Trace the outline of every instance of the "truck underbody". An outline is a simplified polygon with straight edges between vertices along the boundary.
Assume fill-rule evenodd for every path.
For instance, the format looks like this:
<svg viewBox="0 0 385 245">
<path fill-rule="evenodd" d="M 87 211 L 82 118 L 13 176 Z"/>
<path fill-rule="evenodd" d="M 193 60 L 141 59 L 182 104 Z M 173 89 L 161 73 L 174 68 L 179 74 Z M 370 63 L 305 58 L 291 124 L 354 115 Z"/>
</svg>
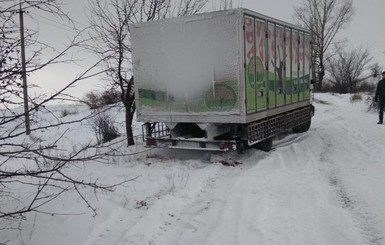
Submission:
<svg viewBox="0 0 385 245">
<path fill-rule="evenodd" d="M 283 131 L 290 129 L 297 133 L 306 132 L 310 127 L 311 119 L 314 114 L 314 105 L 307 106 L 245 124 L 233 123 L 211 123 L 207 124 L 187 123 L 182 122 L 178 123 L 148 122 L 142 125 L 143 135 L 143 139 L 147 147 L 153 147 L 175 149 L 202 150 L 205 151 L 227 151 L 236 150 L 240 152 L 249 147 L 254 147 L 269 152 L 272 148 L 272 141 L 273 137 Z"/>
</svg>

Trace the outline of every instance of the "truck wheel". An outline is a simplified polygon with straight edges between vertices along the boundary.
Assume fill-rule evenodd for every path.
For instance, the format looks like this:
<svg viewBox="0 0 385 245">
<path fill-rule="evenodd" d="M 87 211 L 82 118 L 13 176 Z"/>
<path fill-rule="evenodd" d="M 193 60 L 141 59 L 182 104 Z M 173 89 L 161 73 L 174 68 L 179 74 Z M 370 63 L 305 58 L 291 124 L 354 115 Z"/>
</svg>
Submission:
<svg viewBox="0 0 385 245">
<path fill-rule="evenodd" d="M 247 148 L 247 143 L 245 141 L 241 140 L 242 141 L 237 141 L 236 146 L 238 154 L 243 154 L 244 152 Z"/>
<path fill-rule="evenodd" d="M 268 138 L 260 142 L 255 145 L 255 148 L 263 151 L 268 152 L 272 150 L 273 137 L 269 137 L 271 138 Z"/>
<path fill-rule="evenodd" d="M 293 128 L 292 127 L 293 132 L 298 133 L 303 133 L 307 131 L 308 131 L 311 125 L 311 120 L 309 120 L 309 121 L 305 123 L 300 125 Z"/>
</svg>

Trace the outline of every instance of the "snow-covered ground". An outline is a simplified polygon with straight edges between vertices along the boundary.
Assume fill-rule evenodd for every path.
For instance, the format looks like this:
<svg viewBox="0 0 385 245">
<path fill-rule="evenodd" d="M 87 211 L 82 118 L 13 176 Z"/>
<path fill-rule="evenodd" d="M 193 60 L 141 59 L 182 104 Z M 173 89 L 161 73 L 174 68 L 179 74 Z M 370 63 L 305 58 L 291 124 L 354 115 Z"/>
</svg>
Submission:
<svg viewBox="0 0 385 245">
<path fill-rule="evenodd" d="M 21 222 L 18 230 L 0 230 L 0 243 L 6 241 L 11 245 L 27 244 L 32 245 L 65 245 L 70 244 L 98 245 L 153 244 L 160 245 L 215 244 L 219 245 L 282 244 L 288 245 L 331 244 L 385 244 L 385 126 L 376 124 L 378 117 L 376 112 L 367 112 L 367 105 L 363 102 L 350 103 L 350 95 L 315 94 L 316 113 L 310 130 L 303 134 L 284 133 L 275 139 L 273 151 L 267 153 L 251 149 L 242 155 L 230 155 L 242 164 L 230 167 L 208 161 L 210 155 L 195 152 L 155 150 L 124 157 L 111 157 L 110 164 L 90 163 L 74 170 L 74 174 L 86 177 L 99 177 L 101 182 L 114 183 L 127 179 L 136 178 L 120 186 L 113 193 L 85 194 L 96 208 L 98 215 L 94 216 L 77 195 L 69 193 L 49 204 L 47 211 L 55 211 L 59 215 L 30 214 L 27 221 Z M 71 128 L 66 139 L 69 145 L 76 145 L 79 139 L 90 139 L 94 137 L 91 130 L 84 125 Z M 144 151 L 141 145 L 121 150 L 127 152 Z M 47 138 L 61 135 L 52 130 L 44 133 Z M 79 114 L 86 113 L 81 108 Z"/>
</svg>

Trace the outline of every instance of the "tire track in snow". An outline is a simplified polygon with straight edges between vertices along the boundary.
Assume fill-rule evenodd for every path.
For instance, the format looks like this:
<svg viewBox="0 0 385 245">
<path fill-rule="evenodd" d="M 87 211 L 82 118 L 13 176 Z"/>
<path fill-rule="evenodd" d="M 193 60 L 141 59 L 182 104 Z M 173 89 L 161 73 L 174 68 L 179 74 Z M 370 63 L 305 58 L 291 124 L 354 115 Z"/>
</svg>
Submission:
<svg viewBox="0 0 385 245">
<path fill-rule="evenodd" d="M 218 224 L 225 224 L 229 226 L 234 235 L 230 236 L 233 242 L 226 244 L 243 244 L 237 242 L 241 236 L 242 230 L 240 227 L 242 223 L 242 217 L 245 217 L 244 212 L 238 207 L 244 207 L 242 195 L 236 188 L 239 177 L 249 169 L 258 164 L 255 160 L 256 157 L 261 159 L 268 155 L 266 153 L 251 151 L 250 155 L 254 160 L 254 162 L 236 167 L 226 167 L 219 164 L 212 164 L 205 168 L 205 172 L 197 173 L 189 178 L 189 182 L 184 188 L 163 197 L 151 206 L 135 226 L 130 228 L 123 236 L 117 244 L 155 244 L 159 245 L 182 244 L 221 244 L 210 236 L 217 231 Z M 247 154 L 238 159 L 242 161 L 248 158 Z"/>
<path fill-rule="evenodd" d="M 349 194 L 341 180 L 337 175 L 339 174 L 331 173 L 329 177 L 331 186 L 335 189 L 336 196 L 340 203 L 343 208 L 348 210 L 352 213 L 368 243 L 366 244 L 377 245 L 381 245 L 384 238 L 380 231 L 372 224 L 376 223 L 375 219 L 372 214 L 368 213 L 363 207 L 362 203 L 358 202 L 354 197 Z"/>
<path fill-rule="evenodd" d="M 125 239 L 130 230 L 140 225 L 147 219 L 151 219 L 149 213 L 153 213 L 158 214 L 153 210 L 159 208 L 162 204 L 163 200 L 171 197 L 181 189 L 186 188 L 188 182 L 194 181 L 198 183 L 196 186 L 189 186 L 189 190 L 195 194 L 199 194 L 199 190 L 208 183 L 216 175 L 219 170 L 214 165 L 203 165 L 194 160 L 192 164 L 186 163 L 188 165 L 180 164 L 174 169 L 173 167 L 166 171 L 163 180 L 159 183 L 159 187 L 153 187 L 149 186 L 150 190 L 158 188 L 157 192 L 153 193 L 149 196 L 145 193 L 145 199 L 140 199 L 137 204 L 129 205 L 124 208 L 120 208 L 111 213 L 103 223 L 93 229 L 88 239 L 84 244 L 87 245 L 112 244 L 120 244 L 123 240 L 122 244 L 143 244 L 143 239 L 137 243 L 134 243 L 135 239 L 141 239 L 139 236 L 132 241 Z M 161 220 L 165 221 L 157 228 L 163 231 L 174 217 L 172 212 L 165 213 Z M 173 162 L 167 163 L 167 161 L 162 164 L 171 166 L 178 163 Z M 180 199 L 187 199 L 191 198 L 187 195 L 185 197 L 181 196 Z M 150 181 L 149 184 L 155 184 Z"/>
<path fill-rule="evenodd" d="M 283 162 L 288 171 L 294 171 L 293 176 L 298 175 L 298 185 L 288 184 L 293 190 L 303 192 L 303 196 L 314 200 L 309 203 L 315 206 L 311 207 L 305 204 L 310 202 L 304 199 L 305 206 L 297 200 L 292 201 L 297 204 L 290 206 L 289 211 L 293 210 L 294 217 L 292 213 L 291 219 L 294 227 L 293 233 L 302 235 L 301 239 L 291 239 L 288 236 L 288 241 L 284 244 L 306 244 L 306 238 L 312 244 L 362 244 L 359 237 L 354 238 L 346 235 L 348 231 L 354 229 L 355 224 L 349 220 L 343 221 L 344 215 L 339 209 L 334 207 L 334 203 L 330 203 L 328 197 L 330 193 L 328 190 L 329 183 L 320 170 L 320 159 L 326 159 L 329 147 L 333 146 L 330 144 L 325 144 L 328 146 L 321 151 L 317 148 L 325 142 L 318 140 L 314 140 L 319 133 L 317 128 L 311 128 L 309 133 L 305 133 L 306 137 L 303 137 L 303 141 L 295 142 L 281 148 L 283 158 Z M 310 239 L 302 234 L 305 227 L 309 228 Z M 313 239 L 323 233 L 327 236 L 320 237 L 316 240 Z M 304 209 L 299 211 L 297 205 Z M 290 165 L 284 163 L 287 161 Z M 283 244 L 281 243 L 272 243 L 275 244 Z"/>
<path fill-rule="evenodd" d="M 213 205 L 217 207 L 221 206 L 221 200 L 214 199 L 210 191 L 216 186 L 218 181 L 224 177 L 223 173 L 229 167 L 224 167 L 219 164 L 212 164 L 207 167 L 204 172 L 197 173 L 189 179 L 189 183 L 183 188 L 175 192 L 162 197 L 149 208 L 143 217 L 139 220 L 135 226 L 128 230 L 117 244 L 153 244 L 162 245 L 177 244 L 183 232 L 188 231 L 195 233 L 200 227 L 191 222 L 194 217 L 198 215 L 205 215 Z"/>
<path fill-rule="evenodd" d="M 245 164 L 236 168 L 224 168 L 222 171 L 226 173 L 218 179 L 215 187 L 207 192 L 205 198 L 215 200 L 203 213 L 195 213 L 189 220 L 187 224 L 196 227 L 195 232 L 183 231 L 176 244 L 247 244 L 241 241 L 255 239 L 262 236 L 259 230 L 253 226 L 255 219 L 252 215 L 253 209 L 249 203 L 245 202 L 244 196 L 249 192 L 243 186 L 244 182 L 240 181 L 250 169 L 259 164 L 255 162 L 255 154 L 253 154 L 254 162 L 250 163 L 247 159 Z M 261 201 L 265 195 L 258 195 L 254 190 L 255 200 L 255 204 Z M 259 160 L 263 160 L 268 154 L 264 153 L 258 155 Z"/>
<path fill-rule="evenodd" d="M 300 140 L 288 146 L 283 146 L 265 155 L 259 162 L 255 163 L 256 156 L 248 158 L 250 162 L 245 162 L 246 166 L 251 166 L 235 176 L 230 176 L 229 183 L 233 183 L 227 192 L 220 188 L 213 195 L 218 198 L 218 193 L 226 193 L 221 198 L 221 205 L 213 209 L 219 208 L 219 216 L 214 215 L 210 217 L 216 217 L 216 223 L 211 222 L 202 228 L 207 230 L 199 234 L 182 235 L 177 244 L 219 244 L 223 245 L 244 244 L 291 244 L 295 245 L 306 244 L 361 244 L 356 237 L 348 237 L 344 221 L 342 226 L 339 218 L 344 217 L 339 214 L 341 208 L 334 208 L 334 203 L 328 203 L 329 192 L 325 192 L 320 185 L 328 186 L 327 182 L 317 169 L 317 155 L 313 154 L 308 147 L 307 137 L 303 137 L 307 140 Z M 209 211 L 206 215 L 197 215 L 192 219 L 201 224 L 208 220 L 207 216 L 211 215 Z M 349 228 L 355 227 L 353 223 L 348 223 Z M 227 182 L 221 180 L 222 184 Z M 324 237 L 324 233 L 329 235 Z"/>
<path fill-rule="evenodd" d="M 155 244 L 159 245 L 186 244 L 219 244 L 223 245 L 246 244 L 363 244 L 348 237 L 337 233 L 346 230 L 336 221 L 338 217 L 345 217 L 337 212 L 344 209 L 355 222 L 354 227 L 361 232 L 366 244 L 379 245 L 383 240 L 375 227 L 373 215 L 368 213 L 360 200 L 349 192 L 338 168 L 333 160 L 333 156 L 336 156 L 335 147 L 346 150 L 342 159 L 363 158 L 362 155 L 356 155 L 354 149 L 369 150 L 365 146 L 365 137 L 345 126 L 346 120 L 338 114 L 338 108 L 331 104 L 328 108 L 329 112 L 321 122 L 316 121 L 309 134 L 291 135 L 279 141 L 272 152 L 264 153 L 250 150 L 244 160 L 244 165 L 232 168 L 214 164 L 208 166 L 201 173 L 192 173 L 186 185 L 177 190 L 162 195 L 137 218 L 134 223 L 128 227 L 120 227 L 119 239 L 113 242 L 105 237 L 98 244 Z M 341 207 L 324 209 L 325 205 L 333 205 L 328 202 L 328 195 L 317 185 L 325 185 L 334 191 L 334 198 L 339 201 Z M 351 142 L 342 148 L 338 146 L 345 143 L 336 137 L 346 135 L 346 140 Z M 316 172 L 320 167 L 326 172 L 325 176 Z M 334 241 L 333 236 L 347 240 Z M 322 238 L 321 233 L 325 233 L 331 237 Z M 324 150 L 314 149 L 318 146 L 322 146 Z M 114 227 L 118 227 L 122 223 L 116 222 Z M 131 216 L 129 212 L 121 216 Z M 363 142 L 354 143 L 360 138 Z M 315 140 L 319 145 L 312 146 Z M 310 202 L 304 198 L 312 198 Z M 348 148 L 354 146 L 353 151 Z"/>
<path fill-rule="evenodd" d="M 373 225 L 376 221 L 375 216 L 367 211 L 365 207 L 366 205 L 363 203 L 356 197 L 350 194 L 346 188 L 341 178 L 338 170 L 332 168 L 329 174 L 329 182 L 335 191 L 336 197 L 340 204 L 342 208 L 347 209 L 353 216 L 367 241 L 367 244 L 376 245 L 381 245 L 384 238 L 380 231 Z"/>
<path fill-rule="evenodd" d="M 243 244 L 238 242 L 241 236 L 241 227 L 244 203 L 241 192 L 237 192 L 237 180 L 243 173 L 257 164 L 256 162 L 251 164 L 244 164 L 235 168 L 231 167 L 224 167 L 220 165 L 220 171 L 209 187 L 202 190 L 202 194 L 193 202 L 185 207 L 180 213 L 180 221 L 169 229 L 176 229 L 180 232 L 174 240 L 169 240 L 157 244 Z M 226 227 L 231 230 L 231 236 L 227 236 L 227 242 L 221 242 L 214 238 L 213 234 L 219 232 L 219 224 L 226 224 Z M 251 155 L 245 155 L 241 157 L 240 161 L 244 162 L 251 156 L 255 159 L 255 153 L 247 153 Z M 259 153 L 257 158 L 262 159 L 268 154 L 263 153 Z"/>
<path fill-rule="evenodd" d="M 252 154 L 252 163 L 250 159 L 244 159 L 244 165 L 234 169 L 229 168 L 225 169 L 227 173 L 219 180 L 216 187 L 208 192 L 207 198 L 213 198 L 218 201 L 212 205 L 205 214 L 196 214 L 190 221 L 194 223 L 201 224 L 199 234 L 189 234 L 184 231 L 177 244 L 245 244 L 242 240 L 256 240 L 258 236 L 261 237 L 261 232 L 253 226 L 254 218 L 251 214 L 253 213 L 253 209 L 248 202 L 245 202 L 245 196 L 250 190 L 244 187 L 242 181 L 249 170 L 260 164 L 255 161 L 261 161 L 269 155 L 263 152 L 258 154 Z M 257 195 L 257 191 L 250 191 L 255 195 L 254 204 L 256 204 L 264 199 L 264 195 Z M 249 184 L 248 188 L 253 188 Z"/>
<path fill-rule="evenodd" d="M 346 159 L 344 166 L 350 168 L 349 162 L 358 162 L 365 164 L 369 161 L 368 157 L 379 151 L 378 145 L 366 137 L 349 123 L 349 118 L 344 119 L 339 116 L 338 109 L 335 110 L 330 110 L 329 113 L 334 114 L 336 118 L 332 125 L 323 126 L 319 128 L 318 133 L 324 144 L 324 148 L 320 156 L 321 163 L 327 163 L 329 168 L 327 175 L 330 186 L 334 189 L 336 197 L 342 207 L 350 212 L 357 224 L 366 240 L 366 244 L 377 245 L 385 244 L 384 236 L 375 225 L 378 222 L 375 215 L 367 211 L 365 203 L 358 197 L 352 195 L 346 187 L 341 174 L 342 169 L 339 169 L 339 163 L 331 156 L 338 156 L 339 159 Z M 346 135 L 344 139 L 337 138 L 342 135 Z M 339 149 L 341 152 L 337 152 L 333 149 Z"/>
</svg>

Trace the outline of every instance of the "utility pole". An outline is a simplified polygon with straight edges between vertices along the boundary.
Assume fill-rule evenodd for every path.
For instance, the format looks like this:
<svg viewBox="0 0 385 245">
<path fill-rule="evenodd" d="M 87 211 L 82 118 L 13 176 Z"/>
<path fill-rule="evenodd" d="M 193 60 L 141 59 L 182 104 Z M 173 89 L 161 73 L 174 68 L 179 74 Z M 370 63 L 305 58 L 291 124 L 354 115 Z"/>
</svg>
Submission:
<svg viewBox="0 0 385 245">
<path fill-rule="evenodd" d="M 23 91 L 24 103 L 25 127 L 26 125 L 26 135 L 30 135 L 30 120 L 29 116 L 28 95 L 27 81 L 26 70 L 25 52 L 24 33 L 24 24 L 23 15 L 24 11 L 22 9 L 22 5 L 20 1 L 20 11 L 19 9 L 20 25 L 21 45 L 21 49 L 22 69 Z"/>
</svg>

